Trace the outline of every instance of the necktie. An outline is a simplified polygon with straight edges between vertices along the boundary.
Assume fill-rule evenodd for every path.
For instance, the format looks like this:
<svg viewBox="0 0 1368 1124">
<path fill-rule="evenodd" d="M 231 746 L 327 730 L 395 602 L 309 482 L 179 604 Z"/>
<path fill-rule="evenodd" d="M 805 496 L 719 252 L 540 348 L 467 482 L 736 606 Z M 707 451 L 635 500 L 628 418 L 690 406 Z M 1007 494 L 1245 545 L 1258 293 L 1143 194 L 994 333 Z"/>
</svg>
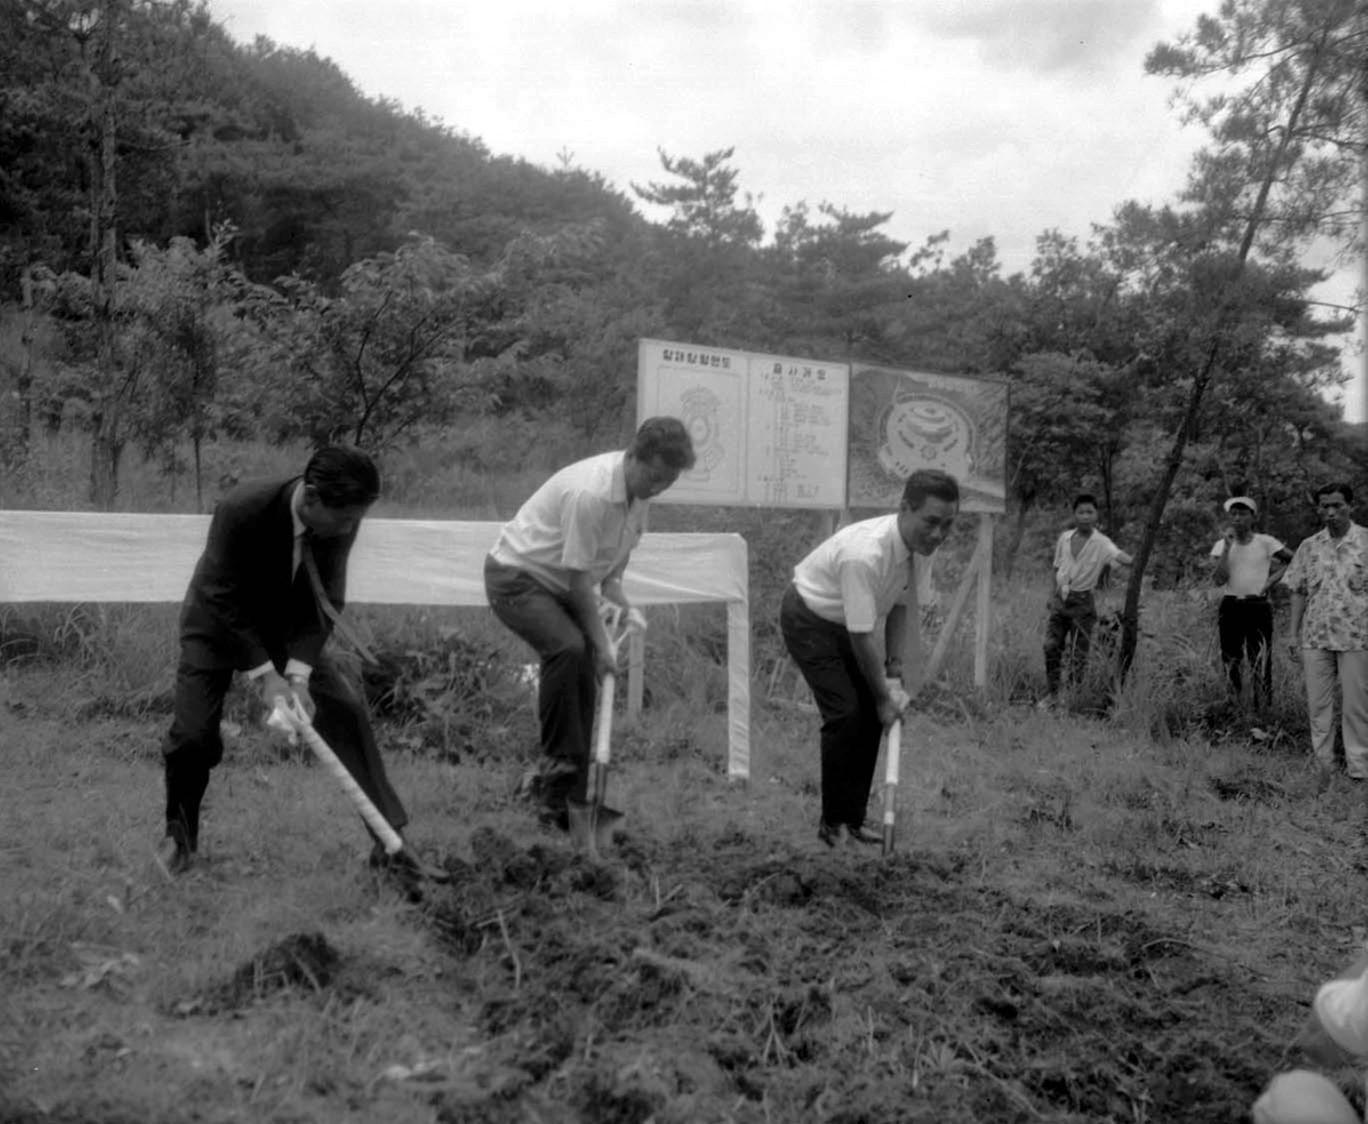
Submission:
<svg viewBox="0 0 1368 1124">
<path fill-rule="evenodd" d="M 332 623 L 335 629 L 364 659 L 373 664 L 378 662 L 375 655 L 330 601 L 322 584 L 310 542 L 310 537 L 307 533 L 298 539 L 302 562 L 308 577 L 315 600 L 320 610 Z"/>
<path fill-rule="evenodd" d="M 910 555 L 907 564 L 907 584 L 904 596 L 905 626 L 901 656 L 903 672 L 903 682 L 909 695 L 915 698 L 922 686 L 922 677 L 924 670 L 924 660 L 922 646 L 922 621 L 919 598 L 915 555 Z"/>
</svg>

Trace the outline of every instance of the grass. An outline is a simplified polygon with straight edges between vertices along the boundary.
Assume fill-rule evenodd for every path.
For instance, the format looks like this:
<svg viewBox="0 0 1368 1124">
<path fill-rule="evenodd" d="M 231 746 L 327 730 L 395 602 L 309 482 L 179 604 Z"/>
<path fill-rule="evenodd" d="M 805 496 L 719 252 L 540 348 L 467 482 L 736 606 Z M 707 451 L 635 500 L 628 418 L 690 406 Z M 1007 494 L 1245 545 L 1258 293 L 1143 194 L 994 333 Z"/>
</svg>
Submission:
<svg viewBox="0 0 1368 1124">
<path fill-rule="evenodd" d="M 1190 606 L 1179 600 L 1152 609 L 1188 631 L 1112 719 L 1088 717 L 1090 682 L 1079 688 L 1080 713 L 1039 713 L 1027 704 L 1032 672 L 1029 590 L 997 603 L 998 634 L 1016 645 L 983 696 L 943 691 L 906 730 L 900 853 L 828 852 L 815 842 L 816 719 L 799 709 L 756 704 L 750 785 L 726 783 L 724 722 L 707 690 L 656 687 L 656 705 L 635 728 L 621 721 L 611 802 L 629 811 L 627 839 L 598 867 L 539 829 L 512 797 L 532 733 L 525 701 L 487 711 L 446 755 L 407 718 L 384 727 L 393 775 L 413 811 L 415 842 L 457 876 L 420 907 L 408 904 L 364 871 L 365 837 L 323 771 L 271 751 L 242 703 L 243 729 L 211 789 L 201 867 L 171 886 L 149 866 L 158 824 L 160 714 L 91 706 L 103 644 L 123 645 L 140 630 L 114 623 L 63 660 L 11 672 L 3 735 L 11 777 L 0 799 L 4 817 L 0 1053 L 0 1119 L 174 1121 L 270 1121 L 1142 1121 L 1238 1119 L 1270 1076 L 1295 1060 L 1289 1049 L 1315 987 L 1361 948 L 1362 792 L 1309 767 L 1301 737 L 1208 739 L 1200 720 L 1172 725 L 1140 711 L 1144 690 L 1192 699 L 1220 692 Z M 469 652 L 522 659 L 475 617 L 411 614 L 372 629 L 420 639 L 459 626 Z M 707 679 L 690 661 L 689 631 L 714 627 L 705 617 L 657 622 L 659 684 Z"/>
<path fill-rule="evenodd" d="M 690 1122 L 1211 1122 L 1241 1119 L 1271 1075 L 1298 1062 L 1294 1042 L 1316 986 L 1363 948 L 1363 790 L 1310 766 L 1297 671 L 1276 651 L 1275 707 L 1254 715 L 1229 702 L 1216 664 L 1214 615 L 1200 592 L 1150 595 L 1137 671 L 1118 693 L 1107 677 L 1104 640 L 1064 711 L 1039 713 L 1044 581 L 995 589 L 989 685 L 972 691 L 970 649 L 962 642 L 906 731 L 897 854 L 827 850 L 816 843 L 817 723 L 780 658 L 773 622 L 786 559 L 815 527 L 798 516 L 670 511 L 660 519 L 742 530 L 752 544 L 755 681 L 750 784 L 727 783 L 722 611 L 709 607 L 652 611 L 644 719 L 618 723 L 609 801 L 628 812 L 626 837 L 598 864 L 536 825 L 512 794 L 536 743 L 518 644 L 481 611 L 361 608 L 386 664 L 369 675 L 390 771 L 413 816 L 412 840 L 454 880 L 412 905 L 365 870 L 366 837 L 326 773 L 266 742 L 251 698 L 232 696 L 229 755 L 211 785 L 198 868 L 171 884 L 150 863 L 161 817 L 158 742 L 166 723 L 176 610 L 169 606 L 28 606 L 0 617 L 2 650 L 25 656 L 0 678 L 0 733 L 8 774 L 0 809 L 0 1121 L 179 1122 Z M 473 518 L 508 509 L 462 460 L 416 465 L 465 488 Z"/>
</svg>

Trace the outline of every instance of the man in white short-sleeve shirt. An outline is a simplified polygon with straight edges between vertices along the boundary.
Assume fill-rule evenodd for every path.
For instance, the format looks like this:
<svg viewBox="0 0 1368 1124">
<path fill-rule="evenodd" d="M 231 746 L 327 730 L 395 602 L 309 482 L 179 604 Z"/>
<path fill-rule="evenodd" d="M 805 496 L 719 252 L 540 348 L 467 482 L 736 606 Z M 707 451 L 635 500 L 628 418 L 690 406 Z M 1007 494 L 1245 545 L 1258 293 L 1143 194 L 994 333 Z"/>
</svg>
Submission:
<svg viewBox="0 0 1368 1124">
<path fill-rule="evenodd" d="M 907 480 L 898 512 L 853 523 L 837 531 L 798 563 L 781 604 L 780 625 L 786 648 L 810 687 L 822 720 L 820 740 L 822 809 L 817 835 L 831 847 L 851 842 L 879 843 L 883 836 L 865 826 L 865 816 L 882 733 L 899 717 L 907 700 L 905 690 L 894 688 L 903 673 L 901 655 L 906 624 L 905 594 L 913 575 L 913 555 L 930 556 L 949 534 L 958 510 L 959 490 L 956 479 L 941 471 L 921 470 Z"/>
<path fill-rule="evenodd" d="M 669 416 L 644 420 L 627 450 L 593 456 L 564 467 L 548 479 L 504 526 L 484 565 L 485 588 L 491 607 L 500 620 L 534 648 L 540 659 L 538 706 L 543 764 L 531 790 L 543 822 L 565 829 L 568 821 L 567 800 L 585 800 L 598 679 L 615 668 L 616 653 L 599 610 L 599 598 L 631 611 L 620 582 L 631 552 L 642 534 L 648 501 L 671 486 L 695 461 L 690 437 L 682 422 Z"/>
<path fill-rule="evenodd" d="M 1242 690 L 1242 662 L 1247 661 L 1251 672 L 1253 702 L 1256 707 L 1271 701 L 1273 615 L 1268 591 L 1276 584 L 1293 555 L 1278 538 L 1253 531 L 1259 507 L 1250 496 L 1234 496 L 1223 503 L 1231 525 L 1212 547 L 1209 556 L 1214 559 L 1213 580 L 1223 593 L 1218 608 L 1218 632 L 1222 659 L 1232 694 L 1238 699 Z"/>
<path fill-rule="evenodd" d="M 1053 586 L 1049 600 L 1044 654 L 1048 694 L 1038 704 L 1047 709 L 1055 704 L 1060 690 L 1063 655 L 1069 643 L 1073 644 L 1072 677 L 1075 682 L 1082 678 L 1090 648 L 1092 631 L 1097 619 L 1094 591 L 1104 570 L 1112 564 L 1131 565 L 1132 558 L 1095 527 L 1098 514 L 1096 500 L 1091 494 L 1083 493 L 1075 498 L 1073 506 L 1074 525 L 1061 533 L 1057 540 L 1053 558 Z"/>
</svg>

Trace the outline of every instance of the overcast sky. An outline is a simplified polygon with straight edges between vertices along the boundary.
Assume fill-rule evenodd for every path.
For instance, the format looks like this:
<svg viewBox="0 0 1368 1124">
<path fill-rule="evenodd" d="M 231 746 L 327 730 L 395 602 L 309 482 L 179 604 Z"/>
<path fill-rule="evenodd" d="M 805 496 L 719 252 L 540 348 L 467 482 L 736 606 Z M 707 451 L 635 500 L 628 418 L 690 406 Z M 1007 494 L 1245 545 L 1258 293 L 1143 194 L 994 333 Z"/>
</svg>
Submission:
<svg viewBox="0 0 1368 1124">
<path fill-rule="evenodd" d="M 593 0 L 209 0 L 210 9 L 239 41 L 261 35 L 332 58 L 367 95 L 391 98 L 483 141 L 490 150 L 554 167 L 561 152 L 630 194 L 630 184 L 665 179 L 656 150 L 694 158 L 732 146 L 741 189 L 755 195 L 770 232 L 784 205 L 827 201 L 855 212 L 892 211 L 886 231 L 915 247 L 929 235 L 948 228 L 956 252 L 991 234 L 1007 273 L 1028 268 L 1037 235 L 1051 227 L 1082 239 L 1124 199 L 1163 203 L 1179 191 L 1201 132 L 1182 128 L 1168 102 L 1172 83 L 1143 74 L 1143 57 L 1157 41 L 1177 38 L 1214 0 Z M 1349 304 L 1357 273 L 1346 268 L 1317 295 Z M 1349 417 L 1365 417 L 1361 379 L 1346 396 Z M 1345 369 L 1361 372 L 1360 358 L 1346 348 Z"/>
</svg>

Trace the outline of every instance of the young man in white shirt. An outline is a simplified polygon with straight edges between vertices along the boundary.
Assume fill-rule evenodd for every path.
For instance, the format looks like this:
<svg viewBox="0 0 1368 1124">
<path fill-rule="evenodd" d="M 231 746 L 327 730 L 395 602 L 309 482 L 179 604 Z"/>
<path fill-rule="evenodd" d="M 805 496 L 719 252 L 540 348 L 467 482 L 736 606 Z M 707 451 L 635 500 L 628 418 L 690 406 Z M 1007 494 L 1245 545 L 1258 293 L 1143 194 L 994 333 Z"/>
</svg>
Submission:
<svg viewBox="0 0 1368 1124">
<path fill-rule="evenodd" d="M 1253 531 L 1258 510 L 1256 502 L 1248 496 L 1236 496 L 1225 500 L 1224 507 L 1231 525 L 1211 549 L 1210 556 L 1214 560 L 1213 581 L 1221 588 L 1222 596 L 1218 608 L 1218 631 L 1222 658 L 1231 692 L 1238 700 L 1242 690 L 1242 661 L 1247 661 L 1251 672 L 1253 702 L 1256 707 L 1271 702 L 1273 614 L 1268 592 L 1276 584 L 1293 555 L 1276 537 Z"/>
<path fill-rule="evenodd" d="M 1038 704 L 1044 710 L 1055 705 L 1060 689 L 1063 652 L 1071 639 L 1073 644 L 1072 679 L 1076 682 L 1082 678 L 1090 648 L 1091 634 L 1097 619 L 1094 590 L 1105 568 L 1113 564 L 1130 565 L 1133 559 L 1096 528 L 1098 511 L 1095 496 L 1082 492 L 1073 502 L 1074 526 L 1062 532 L 1056 543 L 1053 561 L 1053 585 L 1049 602 L 1044 654 L 1048 693 Z"/>
<path fill-rule="evenodd" d="M 904 599 L 909 583 L 917 580 L 912 560 L 914 555 L 930 556 L 949 534 L 959 508 L 959 488 L 955 478 L 938 470 L 921 470 L 907 480 L 898 512 L 854 523 L 837 531 L 798 563 L 781 605 L 780 624 L 786 647 L 810 687 L 822 720 L 820 740 L 822 809 L 818 835 L 828 846 L 881 842 L 881 833 L 865 828 L 865 815 L 883 731 L 900 716 L 908 698 L 897 682 L 903 672 L 901 654 L 907 624 Z"/>
<path fill-rule="evenodd" d="M 526 502 L 502 530 L 484 565 L 485 589 L 494 615 L 535 649 L 540 659 L 538 706 L 544 764 L 533 789 L 543 823 L 565 829 L 568 822 L 567 800 L 585 800 L 598 679 L 615 669 L 615 652 L 599 610 L 599 597 L 630 611 L 621 580 L 631 552 L 642 534 L 648 501 L 671 486 L 696 461 L 691 440 L 682 422 L 669 416 L 644 420 L 627 449 L 588 457 L 556 472 Z"/>
</svg>

